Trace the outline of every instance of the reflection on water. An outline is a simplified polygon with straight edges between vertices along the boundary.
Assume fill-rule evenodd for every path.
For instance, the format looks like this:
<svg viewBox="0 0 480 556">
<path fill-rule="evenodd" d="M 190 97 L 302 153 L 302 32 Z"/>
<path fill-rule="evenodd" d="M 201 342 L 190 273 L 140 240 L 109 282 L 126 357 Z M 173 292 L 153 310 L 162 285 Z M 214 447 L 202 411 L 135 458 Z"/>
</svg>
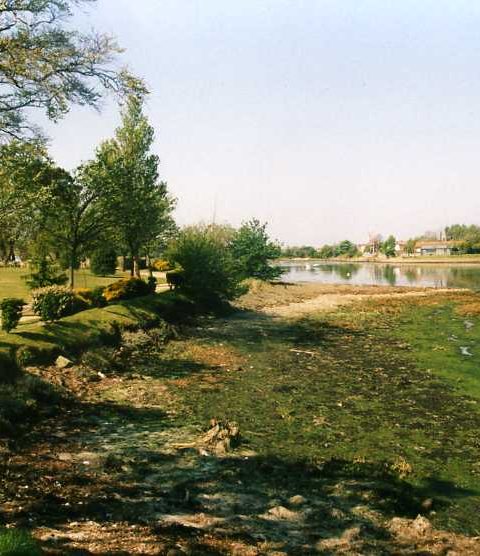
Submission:
<svg viewBox="0 0 480 556">
<path fill-rule="evenodd" d="M 331 284 L 373 285 L 410 286 L 462 288 L 480 289 L 480 265 L 474 266 L 437 264 L 412 264 L 407 265 L 360 263 L 301 263 L 294 261 L 284 261 L 280 264 L 287 270 L 282 279 L 286 281 L 297 282 L 317 282 Z"/>
</svg>

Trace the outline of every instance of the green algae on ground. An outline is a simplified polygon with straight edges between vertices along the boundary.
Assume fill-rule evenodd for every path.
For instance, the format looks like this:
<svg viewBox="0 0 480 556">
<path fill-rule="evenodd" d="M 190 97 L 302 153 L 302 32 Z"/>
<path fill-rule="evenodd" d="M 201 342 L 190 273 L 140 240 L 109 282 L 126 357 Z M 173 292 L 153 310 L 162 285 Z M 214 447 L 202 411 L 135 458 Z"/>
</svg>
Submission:
<svg viewBox="0 0 480 556">
<path fill-rule="evenodd" d="M 480 408 L 473 396 L 479 387 L 475 380 L 472 361 L 455 358 L 451 350 L 429 350 L 433 357 L 429 357 L 426 345 L 413 343 L 411 323 L 422 323 L 426 337 L 441 345 L 440 338 L 447 340 L 447 333 L 439 324 L 438 319 L 450 319 L 451 305 L 420 309 L 417 304 L 406 304 L 404 313 L 379 314 L 372 308 L 359 311 L 354 307 L 326 315 L 289 321 L 252 313 L 235 316 L 195 333 L 198 340 L 211 346 L 226 345 L 243 354 L 246 364 L 239 370 L 222 374 L 221 385 L 206 389 L 195 379 L 182 392 L 191 420 L 200 425 L 211 418 L 235 420 L 240 424 L 244 440 L 253 451 L 263 456 L 290 461 L 309 461 L 315 464 L 334 460 L 366 462 L 379 469 L 398 469 L 408 484 L 417 489 L 420 498 L 434 499 L 432 519 L 436 525 L 475 534 L 480 532 L 480 516 L 477 511 L 480 500 L 479 478 L 480 445 L 477 435 L 480 425 Z M 462 342 L 467 340 L 461 335 L 462 320 L 449 333 L 456 333 Z M 448 371 L 436 371 L 443 366 L 457 374 L 447 378 Z M 470 341 L 477 341 L 479 336 L 470 331 Z M 428 318 L 428 311 L 435 311 L 435 320 Z M 410 509 L 418 512 L 421 508 L 417 506 Z"/>
</svg>

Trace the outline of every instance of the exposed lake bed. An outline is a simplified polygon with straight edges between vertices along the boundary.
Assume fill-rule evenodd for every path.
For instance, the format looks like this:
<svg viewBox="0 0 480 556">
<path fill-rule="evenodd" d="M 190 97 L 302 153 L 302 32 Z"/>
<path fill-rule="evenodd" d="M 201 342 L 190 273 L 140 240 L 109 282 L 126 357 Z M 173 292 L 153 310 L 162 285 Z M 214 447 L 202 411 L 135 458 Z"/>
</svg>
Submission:
<svg viewBox="0 0 480 556">
<path fill-rule="evenodd" d="M 66 418 L 48 418 L 25 437 L 20 450 L 7 452 L 3 510 L 12 522 L 21 525 L 26 519 L 48 554 L 84 550 L 96 555 L 111 552 L 133 553 L 140 546 L 144 554 L 166 554 L 173 548 L 196 554 L 306 554 L 310 553 L 411 554 L 412 545 L 419 552 L 441 555 L 448 549 L 462 555 L 480 553 L 478 503 L 480 400 L 480 322 L 477 295 L 467 290 L 321 284 L 317 283 L 286 285 L 252 282 L 250 292 L 236 303 L 240 310 L 226 316 L 206 316 L 184 324 L 168 343 L 158 343 L 156 331 L 125 331 L 119 349 L 129 354 L 122 368 L 112 347 L 86 359 L 92 367 L 75 365 L 61 373 L 54 367 L 39 370 L 46 381 L 63 381 L 78 401 Z M 221 457 L 199 445 L 212 420 L 239 424 L 240 444 Z M 112 356 L 116 364 L 99 374 L 94 364 L 100 354 Z"/>
</svg>

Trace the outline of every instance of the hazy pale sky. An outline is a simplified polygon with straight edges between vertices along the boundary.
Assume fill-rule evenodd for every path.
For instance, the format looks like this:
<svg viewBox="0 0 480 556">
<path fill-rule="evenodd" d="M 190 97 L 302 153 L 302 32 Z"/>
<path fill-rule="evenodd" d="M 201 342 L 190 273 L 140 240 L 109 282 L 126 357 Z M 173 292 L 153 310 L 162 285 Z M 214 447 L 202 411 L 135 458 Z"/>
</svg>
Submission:
<svg viewBox="0 0 480 556">
<path fill-rule="evenodd" d="M 392 233 L 403 238 L 456 222 L 480 223 L 480 2 L 463 0 L 100 0 L 76 19 L 80 26 L 114 34 L 126 50 L 121 59 L 147 82 L 152 92 L 146 111 L 157 132 L 155 148 L 162 161 L 161 174 L 178 200 L 177 221 L 182 224 L 211 219 L 217 198 L 217 220 L 237 224 L 254 216 L 269 222 L 271 235 L 288 244 L 320 244 L 348 238 L 358 241 L 365 240 L 369 232 Z M 108 100 L 101 114 L 88 109 L 76 109 L 58 125 L 45 126 L 52 139 L 51 150 L 58 163 L 70 168 L 93 156 L 95 145 L 112 134 L 119 121 L 117 107 Z"/>
</svg>

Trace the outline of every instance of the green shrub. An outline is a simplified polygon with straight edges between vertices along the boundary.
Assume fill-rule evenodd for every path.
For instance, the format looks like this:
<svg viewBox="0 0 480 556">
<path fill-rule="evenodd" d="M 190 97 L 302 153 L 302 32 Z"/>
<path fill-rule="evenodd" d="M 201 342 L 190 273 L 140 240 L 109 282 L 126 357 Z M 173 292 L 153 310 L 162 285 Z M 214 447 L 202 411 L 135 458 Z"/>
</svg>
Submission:
<svg viewBox="0 0 480 556">
<path fill-rule="evenodd" d="M 68 276 L 64 273 L 59 273 L 58 267 L 46 257 L 42 257 L 32 263 L 36 271 L 31 274 L 26 281 L 27 285 L 32 289 L 36 289 L 54 285 L 65 285 L 68 281 Z"/>
<path fill-rule="evenodd" d="M 184 279 L 184 272 L 182 268 L 177 268 L 166 273 L 166 279 L 167 283 L 171 289 L 180 289 L 183 283 Z"/>
<path fill-rule="evenodd" d="M 144 296 L 152 293 L 149 285 L 141 279 L 137 278 L 131 278 L 129 279 L 123 279 L 113 283 L 106 287 L 103 293 L 103 295 L 108 302 L 122 300 L 131 299 L 137 297 Z"/>
<path fill-rule="evenodd" d="M 1 320 L 1 327 L 3 331 L 9 332 L 17 327 L 19 322 L 22 315 L 22 309 L 25 304 L 22 299 L 12 298 L 7 298 L 0 302 Z"/>
<path fill-rule="evenodd" d="M 147 282 L 150 292 L 151 293 L 155 293 L 157 284 L 157 280 L 152 274 L 150 277 L 149 275 Z"/>
<path fill-rule="evenodd" d="M 272 265 L 271 260 L 278 259 L 281 255 L 281 249 L 279 245 L 271 241 L 266 230 L 267 225 L 261 223 L 254 218 L 253 220 L 243 223 L 241 227 L 235 234 L 229 246 L 233 256 L 240 268 L 244 278 L 256 278 L 264 281 L 277 279 L 282 275 L 284 271 L 281 267 Z"/>
<path fill-rule="evenodd" d="M 114 248 L 107 245 L 105 245 L 98 248 L 92 255 L 90 261 L 90 268 L 93 274 L 100 276 L 103 276 L 115 274 L 117 266 L 117 254 Z"/>
<path fill-rule="evenodd" d="M 240 270 L 233 257 L 226 242 L 213 226 L 196 226 L 184 229 L 174 243 L 170 245 L 167 254 L 170 263 L 175 267 L 181 267 L 182 271 L 180 283 L 176 284 L 177 288 L 192 299 L 206 306 L 211 306 L 235 298 L 245 292 L 245 288 L 241 283 L 242 278 Z"/>
<path fill-rule="evenodd" d="M 32 307 L 35 314 L 39 316 L 44 322 L 53 322 L 63 317 L 74 314 L 80 311 L 88 308 L 87 303 L 70 289 L 60 286 L 48 286 L 48 287 L 37 289 L 32 292 Z"/>
<path fill-rule="evenodd" d="M 4 529 L 0 531 L 0 556 L 41 556 L 42 552 L 35 540 L 26 532 L 14 529 Z"/>
<path fill-rule="evenodd" d="M 16 360 L 14 352 L 8 353 L 0 352 L 0 384 L 13 383 L 20 374 L 22 370 Z"/>
<path fill-rule="evenodd" d="M 99 286 L 92 289 L 83 288 L 79 288 L 74 290 L 76 295 L 87 304 L 91 307 L 96 308 L 100 308 L 105 307 L 107 303 L 105 298 L 103 294 L 105 289 L 105 286 Z"/>
<path fill-rule="evenodd" d="M 26 373 L 22 373 L 14 384 L 4 384 L 0 389 L 0 420 L 1 424 L 0 433 L 13 436 L 17 433 L 20 428 L 24 427 L 41 416 L 43 417 L 56 412 L 60 402 L 64 399 L 60 391 L 56 389 L 53 385 L 36 376 Z"/>
</svg>

